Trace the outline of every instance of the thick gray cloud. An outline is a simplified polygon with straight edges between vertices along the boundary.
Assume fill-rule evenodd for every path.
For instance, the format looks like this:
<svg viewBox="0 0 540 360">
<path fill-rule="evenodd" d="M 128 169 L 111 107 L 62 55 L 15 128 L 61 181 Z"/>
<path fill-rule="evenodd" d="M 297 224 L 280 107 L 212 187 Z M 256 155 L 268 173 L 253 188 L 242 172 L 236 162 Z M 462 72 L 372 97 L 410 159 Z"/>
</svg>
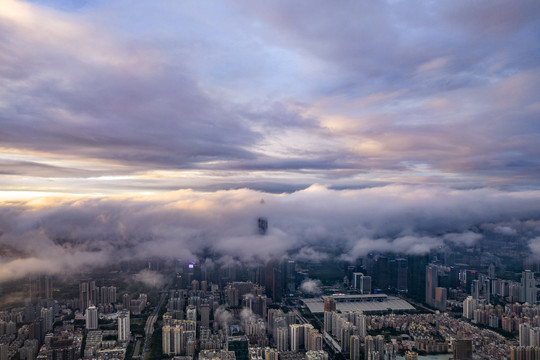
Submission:
<svg viewBox="0 0 540 360">
<path fill-rule="evenodd" d="M 128 260 L 144 260 L 156 257 L 193 260 L 208 249 L 221 255 L 220 263 L 259 264 L 266 261 L 290 256 L 299 260 L 324 260 L 328 255 L 351 261 L 372 251 L 422 254 L 445 245 L 472 246 L 486 234 L 500 234 L 500 229 L 512 227 L 519 230 L 525 245 L 540 234 L 538 192 L 505 192 L 486 189 L 462 190 L 425 186 L 391 186 L 353 190 L 331 190 L 323 186 L 316 185 L 290 194 L 270 194 L 244 189 L 206 193 L 187 190 L 151 196 L 127 198 L 113 197 L 101 198 L 45 199 L 4 206 L 1 210 L 0 241 L 2 250 L 0 279 L 18 278 L 35 271 L 59 272 L 82 267 L 91 268 Z M 258 235 L 256 221 L 259 216 L 268 217 L 269 229 L 266 235 Z M 141 282 L 148 278 L 145 274 L 140 274 Z M 506 219 L 514 219 L 514 223 L 508 223 Z"/>
<path fill-rule="evenodd" d="M 539 162 L 539 83 L 538 1 L 496 1 L 436 3 L 424 2 L 344 2 L 339 5 L 311 1 L 258 3 L 249 1 L 204 5 L 197 2 L 137 4 L 123 0 L 94 2 L 49 1 L 45 3 L 8 0 L 0 12 L 0 129 L 2 176 L 0 183 L 6 189 L 33 191 L 108 193 L 122 188 L 135 191 L 191 187 L 226 188 L 235 183 L 260 189 L 259 183 L 289 183 L 292 189 L 318 182 L 347 187 L 393 183 L 428 183 L 456 187 L 537 188 Z M 180 182 L 171 172 L 204 171 L 205 182 L 198 173 Z M 95 177 L 125 177 L 120 181 L 94 181 Z M 51 186 L 41 179 L 62 178 Z"/>
</svg>

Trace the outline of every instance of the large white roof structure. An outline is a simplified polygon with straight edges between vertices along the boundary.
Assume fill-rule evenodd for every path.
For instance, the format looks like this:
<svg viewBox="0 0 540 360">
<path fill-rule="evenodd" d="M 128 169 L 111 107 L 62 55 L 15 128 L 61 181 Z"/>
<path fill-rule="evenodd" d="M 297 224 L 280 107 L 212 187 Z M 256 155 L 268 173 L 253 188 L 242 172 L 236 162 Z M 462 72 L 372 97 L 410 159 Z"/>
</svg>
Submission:
<svg viewBox="0 0 540 360">
<path fill-rule="evenodd" d="M 350 295 L 338 294 L 340 295 L 332 295 L 336 303 L 336 309 L 343 312 L 350 311 L 362 311 L 366 313 L 375 312 L 407 311 L 416 309 L 406 301 L 397 297 L 389 296 L 385 294 Z M 324 305 L 323 301 L 325 296 L 315 298 L 309 298 L 301 299 L 305 305 L 309 308 L 312 313 L 320 313 L 324 312 Z"/>
</svg>

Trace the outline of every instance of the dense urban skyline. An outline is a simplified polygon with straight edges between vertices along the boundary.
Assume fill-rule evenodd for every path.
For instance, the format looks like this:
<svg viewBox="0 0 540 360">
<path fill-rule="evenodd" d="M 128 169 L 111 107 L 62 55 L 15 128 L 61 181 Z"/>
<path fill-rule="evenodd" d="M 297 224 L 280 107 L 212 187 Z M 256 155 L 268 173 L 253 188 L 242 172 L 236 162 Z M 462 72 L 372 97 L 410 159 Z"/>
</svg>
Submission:
<svg viewBox="0 0 540 360">
<path fill-rule="evenodd" d="M 24 277 L 34 271 L 49 271 L 105 264 L 115 259 L 167 256 L 189 259 L 208 249 L 221 253 L 226 261 L 258 261 L 287 254 L 314 260 L 328 258 L 327 248 L 341 250 L 340 259 L 351 260 L 370 251 L 424 253 L 448 243 L 470 244 L 494 233 L 525 244 L 532 254 L 540 253 L 540 151 L 539 142 L 540 88 L 540 4 L 536 1 L 488 1 L 339 3 L 277 1 L 265 4 L 248 1 L 215 2 L 39 1 L 32 2 L 5 0 L 0 9 L 0 242 L 2 246 L 0 280 Z M 269 218 L 269 230 L 262 241 L 255 228 L 258 215 Z"/>
</svg>

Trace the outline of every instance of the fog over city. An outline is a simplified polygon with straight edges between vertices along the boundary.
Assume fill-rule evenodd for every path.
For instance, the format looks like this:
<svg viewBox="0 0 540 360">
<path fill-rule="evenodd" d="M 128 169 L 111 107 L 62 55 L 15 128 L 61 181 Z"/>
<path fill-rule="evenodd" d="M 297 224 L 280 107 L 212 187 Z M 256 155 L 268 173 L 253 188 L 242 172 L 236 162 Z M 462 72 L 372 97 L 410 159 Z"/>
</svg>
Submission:
<svg viewBox="0 0 540 360">
<path fill-rule="evenodd" d="M 185 190 L 152 196 L 140 196 L 128 198 L 59 199 L 50 203 L 32 200 L 2 207 L 1 220 L 4 264 L 0 273 L 1 279 L 20 278 L 34 271 L 43 270 L 57 273 L 82 267 L 97 267 L 115 262 L 159 257 L 199 262 L 202 253 L 217 253 L 220 263 L 256 264 L 288 255 L 293 259 L 318 261 L 333 255 L 349 262 L 372 251 L 411 254 L 423 254 L 446 245 L 471 246 L 484 237 L 502 236 L 531 245 L 533 251 L 538 252 L 540 231 L 538 193 L 534 191 L 512 193 L 490 189 L 456 190 L 434 186 L 409 186 L 399 185 L 353 190 L 333 190 L 321 185 L 313 185 L 307 189 L 288 194 L 271 194 L 245 189 L 207 193 Z M 256 220 L 258 216 L 265 216 L 269 222 L 267 234 L 258 234 Z"/>
</svg>

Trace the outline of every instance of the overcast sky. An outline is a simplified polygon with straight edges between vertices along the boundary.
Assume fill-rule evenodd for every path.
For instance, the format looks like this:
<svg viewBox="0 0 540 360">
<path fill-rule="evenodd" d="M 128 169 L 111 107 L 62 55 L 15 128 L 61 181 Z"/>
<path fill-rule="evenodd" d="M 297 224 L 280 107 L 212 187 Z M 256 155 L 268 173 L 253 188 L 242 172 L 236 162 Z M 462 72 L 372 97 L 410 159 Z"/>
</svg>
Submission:
<svg viewBox="0 0 540 360">
<path fill-rule="evenodd" d="M 190 197 L 222 213 L 222 197 L 237 197 L 239 202 L 264 198 L 277 199 L 276 216 L 284 212 L 280 207 L 295 204 L 307 211 L 310 207 L 293 202 L 294 196 L 313 196 L 323 204 L 340 197 L 340 208 L 358 211 L 345 221 L 339 242 L 350 250 L 383 247 L 391 248 L 395 240 L 407 236 L 438 236 L 444 232 L 468 234 L 474 222 L 451 220 L 439 231 L 428 232 L 424 225 L 402 223 L 403 229 L 359 231 L 357 217 L 371 210 L 355 207 L 368 190 L 383 200 L 408 198 L 398 209 L 409 211 L 418 223 L 428 209 L 429 200 L 442 199 L 441 214 L 447 204 L 455 214 L 476 212 L 479 199 L 503 208 L 505 198 L 515 209 L 490 209 L 478 222 L 525 221 L 540 217 L 540 171 L 540 4 L 537 0 L 433 1 L 197 1 L 69 0 L 25 1 L 3 0 L 0 9 L 0 200 L 18 229 L 0 229 L 2 246 L 15 233 L 39 229 L 46 214 L 78 213 L 80 222 L 89 223 L 113 210 L 125 209 L 116 221 L 127 223 L 135 201 L 161 213 L 170 210 L 166 199 Z M 274 255 L 297 248 L 316 257 L 312 222 L 289 224 L 284 218 L 273 234 L 292 243 L 267 250 Z M 331 212 L 347 215 L 330 207 L 313 215 L 324 239 L 334 225 L 323 223 Z M 191 233 L 202 237 L 209 225 L 203 221 Z M 232 231 L 227 236 L 238 238 L 252 234 Z M 377 211 L 377 225 L 389 214 Z M 167 239 L 184 236 L 172 229 Z M 182 212 L 197 212 L 182 202 Z M 260 211 L 245 204 L 241 212 Z M 400 221 L 408 217 L 393 213 Z M 54 234 L 68 231 L 55 228 Z M 214 242 L 205 237 L 205 246 Z M 373 197 L 373 207 L 381 206 Z"/>
</svg>

